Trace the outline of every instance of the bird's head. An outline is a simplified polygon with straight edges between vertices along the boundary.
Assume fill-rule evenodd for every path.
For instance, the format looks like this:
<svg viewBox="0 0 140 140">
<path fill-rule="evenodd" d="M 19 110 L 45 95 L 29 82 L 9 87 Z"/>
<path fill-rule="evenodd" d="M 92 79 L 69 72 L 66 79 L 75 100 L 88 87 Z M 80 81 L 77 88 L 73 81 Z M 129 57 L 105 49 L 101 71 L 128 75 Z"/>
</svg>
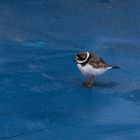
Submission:
<svg viewBox="0 0 140 140">
<path fill-rule="evenodd" d="M 77 54 L 75 59 L 73 60 L 77 61 L 78 64 L 80 64 L 84 63 L 89 59 L 90 55 L 90 53 L 88 52 L 81 52 Z"/>
</svg>

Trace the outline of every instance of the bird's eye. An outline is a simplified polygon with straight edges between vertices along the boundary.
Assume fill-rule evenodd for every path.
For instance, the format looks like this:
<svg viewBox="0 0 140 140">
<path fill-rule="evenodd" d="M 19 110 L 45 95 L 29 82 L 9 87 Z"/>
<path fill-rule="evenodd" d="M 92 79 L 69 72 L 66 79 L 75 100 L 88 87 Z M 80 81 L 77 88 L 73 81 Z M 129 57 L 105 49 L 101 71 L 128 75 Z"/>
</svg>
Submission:
<svg viewBox="0 0 140 140">
<path fill-rule="evenodd" d="M 78 59 L 80 56 L 81 55 L 77 55 Z"/>
</svg>

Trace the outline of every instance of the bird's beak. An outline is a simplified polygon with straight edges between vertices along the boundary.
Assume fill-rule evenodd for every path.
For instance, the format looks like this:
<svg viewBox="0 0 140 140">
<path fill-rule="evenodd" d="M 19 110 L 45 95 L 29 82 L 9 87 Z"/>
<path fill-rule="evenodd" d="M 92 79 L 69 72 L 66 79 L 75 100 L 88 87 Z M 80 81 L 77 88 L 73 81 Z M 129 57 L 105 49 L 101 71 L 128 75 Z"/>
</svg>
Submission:
<svg viewBox="0 0 140 140">
<path fill-rule="evenodd" d="M 73 61 L 77 61 L 77 57 L 76 56 L 74 60 L 73 58 Z"/>
</svg>

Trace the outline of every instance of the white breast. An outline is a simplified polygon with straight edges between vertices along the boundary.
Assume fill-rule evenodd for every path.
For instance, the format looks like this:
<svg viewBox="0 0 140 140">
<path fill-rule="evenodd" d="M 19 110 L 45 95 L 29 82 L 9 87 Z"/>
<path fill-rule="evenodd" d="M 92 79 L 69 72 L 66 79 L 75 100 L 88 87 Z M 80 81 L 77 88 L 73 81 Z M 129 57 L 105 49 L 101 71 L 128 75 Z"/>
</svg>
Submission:
<svg viewBox="0 0 140 140">
<path fill-rule="evenodd" d="M 82 74 L 86 76 L 95 75 L 100 75 L 107 71 L 107 70 L 111 68 L 112 67 L 102 68 L 93 68 L 91 65 L 87 64 L 85 66 L 81 66 L 81 64 L 77 64 L 78 67 Z"/>
</svg>

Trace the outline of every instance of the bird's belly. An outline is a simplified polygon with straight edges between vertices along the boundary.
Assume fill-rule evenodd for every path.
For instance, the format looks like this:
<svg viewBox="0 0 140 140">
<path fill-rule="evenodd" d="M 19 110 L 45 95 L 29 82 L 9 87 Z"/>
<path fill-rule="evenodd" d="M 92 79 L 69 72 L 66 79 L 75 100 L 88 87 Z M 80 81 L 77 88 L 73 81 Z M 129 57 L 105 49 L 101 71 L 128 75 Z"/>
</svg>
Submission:
<svg viewBox="0 0 140 140">
<path fill-rule="evenodd" d="M 84 66 L 79 65 L 81 64 L 77 64 L 78 67 L 82 74 L 86 76 L 87 75 L 100 75 L 104 73 L 107 69 L 103 68 L 93 68 L 91 65 L 87 64 Z"/>
</svg>

